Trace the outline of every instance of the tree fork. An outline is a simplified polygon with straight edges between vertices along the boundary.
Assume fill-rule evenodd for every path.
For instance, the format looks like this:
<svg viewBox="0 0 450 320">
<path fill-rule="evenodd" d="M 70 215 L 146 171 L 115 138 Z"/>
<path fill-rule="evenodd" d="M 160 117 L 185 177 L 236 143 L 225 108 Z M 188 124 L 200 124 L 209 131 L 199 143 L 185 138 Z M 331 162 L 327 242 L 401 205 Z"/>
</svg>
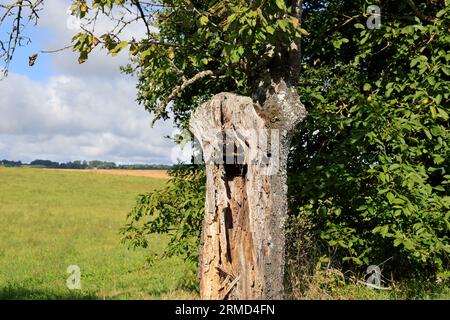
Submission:
<svg viewBox="0 0 450 320">
<path fill-rule="evenodd" d="M 197 109 L 193 114 L 190 121 L 190 128 L 202 148 L 206 164 L 207 188 L 200 254 L 201 258 L 199 263 L 200 293 L 202 299 L 283 299 L 285 223 L 287 212 L 287 178 L 286 174 L 287 160 L 292 134 L 295 127 L 307 114 L 294 88 L 280 80 L 276 83 L 272 82 L 255 103 L 252 98 L 229 93 L 221 93 L 216 95 Z M 243 161 L 236 161 L 239 157 Z"/>
</svg>

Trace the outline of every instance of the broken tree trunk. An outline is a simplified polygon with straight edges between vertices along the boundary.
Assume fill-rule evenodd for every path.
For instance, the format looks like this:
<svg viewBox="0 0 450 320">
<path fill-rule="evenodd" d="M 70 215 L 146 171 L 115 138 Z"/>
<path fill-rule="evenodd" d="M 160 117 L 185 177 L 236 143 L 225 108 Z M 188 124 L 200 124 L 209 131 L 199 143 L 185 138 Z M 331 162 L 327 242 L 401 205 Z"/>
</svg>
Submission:
<svg viewBox="0 0 450 320">
<path fill-rule="evenodd" d="M 201 299 L 283 299 L 285 223 L 287 212 L 287 194 L 286 167 L 292 132 L 297 124 L 306 116 L 306 112 L 295 90 L 281 80 L 277 83 L 272 83 L 256 103 L 252 98 L 229 93 L 221 93 L 216 95 L 197 109 L 193 114 L 190 121 L 190 129 L 202 147 L 207 173 L 207 191 L 200 253 L 199 278 Z"/>
</svg>

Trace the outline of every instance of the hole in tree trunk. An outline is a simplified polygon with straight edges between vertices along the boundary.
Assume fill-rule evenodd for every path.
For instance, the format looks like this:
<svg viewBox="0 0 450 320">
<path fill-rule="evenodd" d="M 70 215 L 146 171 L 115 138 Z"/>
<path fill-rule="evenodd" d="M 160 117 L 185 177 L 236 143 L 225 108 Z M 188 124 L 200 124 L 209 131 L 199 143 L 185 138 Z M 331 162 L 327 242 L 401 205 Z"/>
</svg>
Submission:
<svg viewBox="0 0 450 320">
<path fill-rule="evenodd" d="M 247 173 L 248 167 L 248 165 L 244 164 L 225 164 L 224 169 L 225 169 L 226 177 L 227 177 L 231 178 L 240 176 L 245 177 Z"/>
</svg>

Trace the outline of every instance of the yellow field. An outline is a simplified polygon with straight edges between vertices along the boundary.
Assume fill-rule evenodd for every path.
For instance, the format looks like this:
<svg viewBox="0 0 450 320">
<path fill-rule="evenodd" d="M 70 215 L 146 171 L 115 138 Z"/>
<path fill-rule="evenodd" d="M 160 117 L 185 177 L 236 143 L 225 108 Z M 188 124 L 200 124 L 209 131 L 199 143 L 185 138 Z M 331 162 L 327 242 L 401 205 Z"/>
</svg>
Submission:
<svg viewBox="0 0 450 320">
<path fill-rule="evenodd" d="M 122 175 L 129 176 L 136 176 L 153 178 L 164 179 L 169 179 L 170 177 L 167 172 L 167 170 L 133 170 L 111 169 L 44 169 L 47 170 L 54 170 L 72 172 L 88 172 L 100 174 Z"/>
</svg>

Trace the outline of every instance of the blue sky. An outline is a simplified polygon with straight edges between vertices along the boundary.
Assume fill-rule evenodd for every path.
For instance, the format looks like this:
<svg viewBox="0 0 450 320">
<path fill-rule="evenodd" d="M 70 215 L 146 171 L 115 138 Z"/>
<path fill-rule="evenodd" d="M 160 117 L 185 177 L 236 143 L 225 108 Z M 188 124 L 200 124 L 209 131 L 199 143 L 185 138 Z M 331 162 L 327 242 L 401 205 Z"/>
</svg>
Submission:
<svg viewBox="0 0 450 320">
<path fill-rule="evenodd" d="M 150 128 L 151 116 L 135 102 L 136 95 L 135 80 L 119 72 L 119 66 L 127 63 L 127 56 L 123 55 L 113 58 L 103 52 L 93 51 L 88 62 L 82 65 L 77 64 L 77 55 L 70 50 L 52 54 L 40 54 L 33 68 L 28 66 L 28 57 L 42 50 L 52 50 L 64 47 L 69 44 L 72 37 L 78 30 L 67 29 L 67 1 L 48 1 L 46 9 L 41 13 L 40 26 L 29 29 L 28 34 L 33 40 L 31 45 L 19 48 L 11 63 L 8 77 L 0 82 L 0 159 L 19 160 L 27 162 L 37 159 L 46 159 L 62 162 L 77 160 L 94 160 L 113 161 L 119 163 L 160 163 L 164 164 L 176 162 L 174 143 L 165 137 L 174 134 L 175 130 L 172 122 L 158 122 L 154 128 Z M 143 30 L 138 26 L 133 26 L 127 33 L 132 36 L 139 35 Z"/>
<path fill-rule="evenodd" d="M 33 41 L 30 45 L 18 48 L 10 65 L 10 72 L 28 76 L 30 79 L 43 82 L 48 80 L 50 76 L 55 75 L 55 71 L 51 62 L 51 55 L 47 54 L 41 54 L 36 64 L 32 68 L 28 64 L 28 57 L 44 49 L 50 49 L 44 47 L 44 40 L 52 37 L 52 32 L 47 28 L 39 26 L 35 28 L 29 28 L 27 34 Z"/>
</svg>

